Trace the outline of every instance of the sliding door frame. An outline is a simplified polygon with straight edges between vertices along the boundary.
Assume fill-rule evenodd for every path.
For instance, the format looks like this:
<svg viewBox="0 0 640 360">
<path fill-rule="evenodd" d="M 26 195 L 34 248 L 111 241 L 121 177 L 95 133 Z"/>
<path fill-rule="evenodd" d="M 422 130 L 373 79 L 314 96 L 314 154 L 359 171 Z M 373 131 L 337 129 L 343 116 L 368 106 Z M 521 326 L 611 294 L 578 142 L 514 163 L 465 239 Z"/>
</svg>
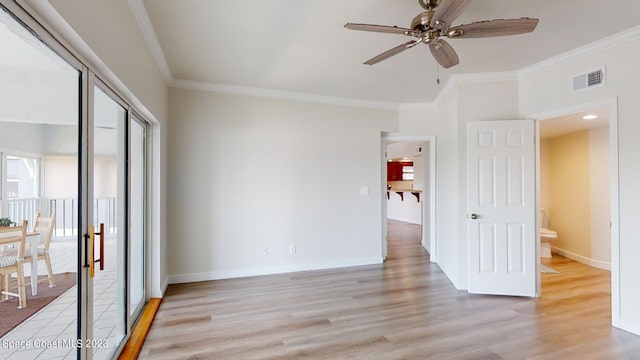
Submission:
<svg viewBox="0 0 640 360">
<path fill-rule="evenodd" d="M 116 285 L 124 284 L 125 292 L 123 297 L 119 292 L 119 285 L 116 290 L 116 329 L 122 323 L 124 335 L 122 342 L 115 347 L 115 354 L 119 354 L 124 346 L 131 332 L 128 316 L 123 319 L 119 317 L 124 308 L 124 314 L 128 315 L 128 302 L 129 271 L 128 260 L 129 254 L 128 250 L 130 217 L 129 208 L 129 179 L 130 173 L 128 165 L 130 161 L 129 156 L 129 137 L 130 107 L 124 100 L 93 72 L 89 70 L 88 84 L 89 98 L 87 131 L 89 140 L 87 158 L 88 162 L 86 166 L 90 175 L 87 185 L 88 192 L 86 212 L 87 216 L 87 226 L 95 225 L 95 218 L 93 202 L 94 197 L 94 173 L 96 135 L 94 131 L 96 127 L 95 110 L 95 90 L 99 89 L 126 112 L 123 126 L 117 123 L 118 139 L 125 138 L 122 143 L 117 139 L 116 146 L 117 187 L 116 202 L 116 227 L 118 231 L 116 239 L 116 254 L 124 256 L 125 261 L 122 268 L 116 266 Z M 88 337 L 84 338 L 99 341 L 103 341 L 93 336 L 94 321 L 93 316 L 94 285 L 93 281 L 88 281 L 87 292 L 87 308 L 85 325 Z M 92 359 L 94 349 L 86 347 L 86 359 Z M 107 258 L 102 261 L 118 261 L 118 259 Z M 119 154 L 120 150 L 123 156 L 122 165 Z M 102 238 L 106 237 L 106 234 L 102 234 Z M 86 277 L 89 278 L 89 274 L 85 273 Z M 122 191 L 122 197 L 118 194 Z"/>
<path fill-rule="evenodd" d="M 150 261 L 147 261 L 151 258 L 150 243 L 151 218 L 148 209 L 151 209 L 150 190 L 152 185 L 151 172 L 152 171 L 150 157 L 152 149 L 151 126 L 146 120 L 133 109 L 129 109 L 128 125 L 127 127 L 129 135 L 127 139 L 128 149 L 128 164 L 127 168 L 128 174 L 133 174 L 131 169 L 133 162 L 131 157 L 132 137 L 132 127 L 135 122 L 144 129 L 143 160 L 143 202 L 142 202 L 144 211 L 143 220 L 143 266 L 144 272 L 143 277 L 143 300 L 131 314 L 129 311 L 131 304 L 131 289 L 127 285 L 127 313 L 129 330 L 131 330 L 139 318 L 144 308 L 149 300 L 151 278 L 150 277 Z M 131 184 L 131 176 L 129 176 L 128 190 L 129 198 L 127 203 L 129 218 L 130 222 L 132 217 L 131 202 L 132 191 Z M 132 241 L 128 241 L 127 246 L 128 255 L 134 253 L 131 249 Z M 131 256 L 127 256 L 127 269 L 132 269 L 131 262 Z M 131 274 L 128 270 L 128 284 L 132 283 L 131 278 Z M 128 238 L 131 239 L 130 229 L 128 228 Z"/>
<path fill-rule="evenodd" d="M 87 242 L 85 238 L 93 219 L 93 154 L 94 134 L 93 130 L 94 120 L 94 85 L 96 85 L 127 111 L 126 132 L 126 164 L 125 169 L 126 175 L 125 204 L 122 210 L 126 213 L 123 230 L 125 231 L 125 251 L 128 260 L 129 255 L 129 190 L 130 159 L 129 148 L 129 131 L 132 121 L 137 121 L 145 126 L 145 196 L 144 239 L 145 243 L 144 260 L 144 304 L 148 303 L 151 292 L 151 255 L 152 213 L 151 207 L 154 182 L 152 178 L 154 146 L 153 135 L 153 123 L 139 113 L 130 102 L 108 81 L 101 78 L 100 73 L 91 67 L 89 62 L 77 53 L 60 35 L 55 32 L 26 0 L 0 0 L 0 4 L 15 20 L 80 73 L 78 86 L 79 92 L 79 104 L 78 185 L 78 220 L 77 253 L 78 257 L 77 270 L 78 277 L 77 286 L 77 333 L 78 341 L 92 338 L 93 317 L 92 306 L 93 286 L 89 275 Z M 144 306 L 136 310 L 133 315 L 129 316 L 129 259 L 125 264 L 124 280 L 127 287 L 125 298 L 125 336 L 115 354 L 119 354 L 131 335 L 132 329 Z M 76 349 L 77 359 L 93 359 L 93 349 L 81 346 Z"/>
</svg>

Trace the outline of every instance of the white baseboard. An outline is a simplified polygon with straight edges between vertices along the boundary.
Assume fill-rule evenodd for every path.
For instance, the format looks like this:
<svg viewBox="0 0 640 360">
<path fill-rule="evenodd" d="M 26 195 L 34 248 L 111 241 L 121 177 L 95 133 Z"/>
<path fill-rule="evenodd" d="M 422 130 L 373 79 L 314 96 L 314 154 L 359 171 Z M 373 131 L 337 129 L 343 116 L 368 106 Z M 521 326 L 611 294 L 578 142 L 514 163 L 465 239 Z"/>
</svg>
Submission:
<svg viewBox="0 0 640 360">
<path fill-rule="evenodd" d="M 430 252 L 429 245 L 430 245 L 428 240 L 424 238 L 421 240 L 421 244 L 424 249 L 428 252 Z"/>
<path fill-rule="evenodd" d="M 634 334 L 640 336 L 640 324 L 636 322 L 633 322 L 627 321 L 623 319 L 619 319 L 618 323 L 616 325 L 614 322 L 614 326 L 626 331 Z"/>
<path fill-rule="evenodd" d="M 552 246 L 551 249 L 553 253 L 563 256 L 586 265 L 597 268 L 605 270 L 611 271 L 611 263 L 602 261 L 594 260 L 572 252 Z"/>
<path fill-rule="evenodd" d="M 452 285 L 458 290 L 468 290 L 468 286 L 466 283 L 462 285 L 462 281 L 458 281 L 461 280 L 455 277 L 450 273 L 446 267 L 441 266 L 441 264 L 436 262 L 438 266 L 443 272 Z"/>
<path fill-rule="evenodd" d="M 164 293 L 165 295 L 169 284 L 169 278 L 167 275 L 163 281 L 161 287 L 162 298 L 163 296 L 164 298 Z"/>
<path fill-rule="evenodd" d="M 298 272 L 305 271 L 331 269 L 367 265 L 380 264 L 384 263 L 382 257 L 376 257 L 372 258 L 355 259 L 340 261 L 286 265 L 255 268 L 235 269 L 203 273 L 169 275 L 169 284 L 187 283 L 192 282 L 237 278 Z"/>
</svg>

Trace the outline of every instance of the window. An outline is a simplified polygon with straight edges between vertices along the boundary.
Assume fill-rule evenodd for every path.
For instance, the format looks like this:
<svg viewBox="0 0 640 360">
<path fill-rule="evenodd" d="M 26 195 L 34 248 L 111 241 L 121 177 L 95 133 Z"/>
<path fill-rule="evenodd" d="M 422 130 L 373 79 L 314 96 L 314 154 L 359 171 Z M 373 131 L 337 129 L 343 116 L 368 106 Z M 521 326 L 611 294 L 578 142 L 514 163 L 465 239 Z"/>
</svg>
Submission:
<svg viewBox="0 0 640 360">
<path fill-rule="evenodd" d="M 33 158 L 7 155 L 6 158 L 7 169 L 6 182 L 4 189 L 7 200 L 35 198 L 39 197 L 39 159 Z"/>
</svg>

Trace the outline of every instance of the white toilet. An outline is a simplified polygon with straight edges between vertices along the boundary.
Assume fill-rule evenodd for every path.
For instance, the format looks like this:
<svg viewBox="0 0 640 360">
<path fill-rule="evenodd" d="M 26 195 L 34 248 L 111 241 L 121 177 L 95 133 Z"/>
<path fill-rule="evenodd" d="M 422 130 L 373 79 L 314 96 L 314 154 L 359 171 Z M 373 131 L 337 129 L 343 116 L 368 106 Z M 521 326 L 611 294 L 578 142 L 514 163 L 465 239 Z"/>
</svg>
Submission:
<svg viewBox="0 0 640 360">
<path fill-rule="evenodd" d="M 544 209 L 540 209 L 539 213 L 541 224 L 540 233 L 540 237 L 541 249 L 540 256 L 544 258 L 552 258 L 551 247 L 550 243 L 558 236 L 556 231 L 548 229 L 548 218 L 544 215 L 546 215 Z"/>
</svg>

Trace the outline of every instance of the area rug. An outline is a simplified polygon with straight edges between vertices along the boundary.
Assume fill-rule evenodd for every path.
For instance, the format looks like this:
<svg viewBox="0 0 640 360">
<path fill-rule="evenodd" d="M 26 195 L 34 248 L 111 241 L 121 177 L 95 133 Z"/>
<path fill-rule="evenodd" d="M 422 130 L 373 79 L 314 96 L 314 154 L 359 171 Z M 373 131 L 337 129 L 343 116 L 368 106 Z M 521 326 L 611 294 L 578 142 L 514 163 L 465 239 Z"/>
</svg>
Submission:
<svg viewBox="0 0 640 360">
<path fill-rule="evenodd" d="M 0 338 L 7 333 L 68 290 L 76 284 L 76 273 L 63 273 L 61 274 L 54 274 L 54 277 L 56 286 L 51 288 L 48 286 L 48 282 L 44 281 L 39 284 L 38 291 L 38 295 L 34 297 L 31 294 L 31 287 L 27 285 L 26 289 L 27 297 L 27 307 L 22 309 L 17 309 L 18 303 L 18 298 L 11 298 L 0 303 L 0 317 L 3 321 L 0 321 Z M 27 284 L 30 284 L 30 278 L 26 276 L 25 280 Z M 15 278 L 13 285 L 15 288 Z"/>
<path fill-rule="evenodd" d="M 543 273 L 548 273 L 555 274 L 559 274 L 559 271 L 558 271 L 547 266 L 542 264 L 540 264 L 542 274 Z"/>
</svg>

